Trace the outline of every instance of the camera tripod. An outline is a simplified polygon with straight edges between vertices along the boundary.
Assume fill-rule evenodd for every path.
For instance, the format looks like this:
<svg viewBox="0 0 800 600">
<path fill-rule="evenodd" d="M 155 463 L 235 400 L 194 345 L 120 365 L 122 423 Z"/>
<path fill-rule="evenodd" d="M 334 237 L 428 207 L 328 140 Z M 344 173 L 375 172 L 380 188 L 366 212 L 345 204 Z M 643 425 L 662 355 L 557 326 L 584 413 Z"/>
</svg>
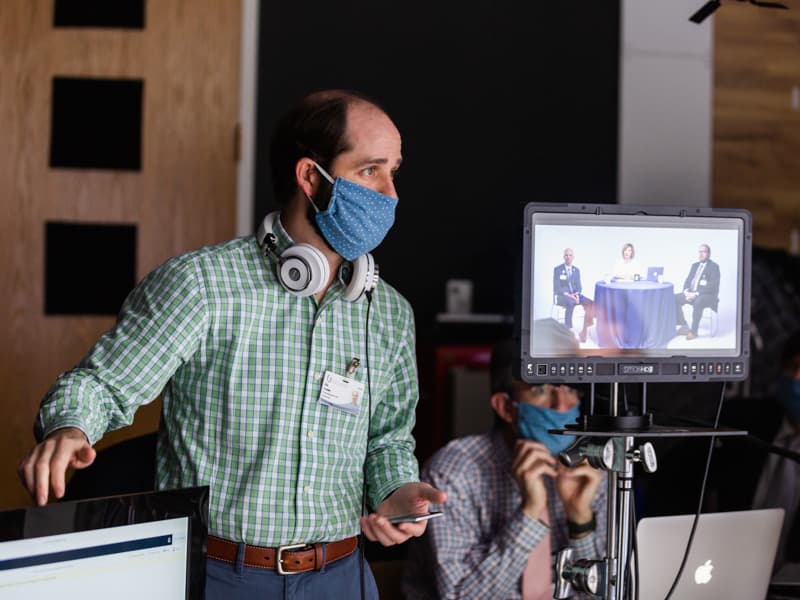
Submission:
<svg viewBox="0 0 800 600">
<path fill-rule="evenodd" d="M 669 427 L 654 425 L 652 417 L 643 404 L 641 415 L 618 415 L 619 383 L 611 383 L 609 415 L 586 415 L 578 424 L 550 432 L 576 436 L 576 440 L 558 457 L 566 466 L 574 466 L 586 459 L 590 465 L 608 472 L 607 536 L 606 557 L 596 559 L 574 559 L 574 550 L 568 546 L 557 553 L 554 599 L 567 599 L 573 589 L 609 600 L 624 600 L 629 590 L 626 575 L 630 567 L 631 542 L 635 534 L 632 509 L 634 464 L 639 462 L 647 473 L 651 473 L 657 470 L 657 460 L 654 448 L 649 441 L 637 446 L 637 438 L 723 436 L 746 435 L 746 431 L 725 428 Z"/>
</svg>

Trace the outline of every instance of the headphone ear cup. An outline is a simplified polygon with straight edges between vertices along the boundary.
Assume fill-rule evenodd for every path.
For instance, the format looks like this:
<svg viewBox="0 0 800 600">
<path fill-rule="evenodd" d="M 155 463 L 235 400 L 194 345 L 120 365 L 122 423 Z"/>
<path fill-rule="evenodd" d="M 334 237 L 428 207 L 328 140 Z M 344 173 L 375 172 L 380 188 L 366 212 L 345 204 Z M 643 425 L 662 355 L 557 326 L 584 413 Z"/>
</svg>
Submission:
<svg viewBox="0 0 800 600">
<path fill-rule="evenodd" d="M 353 301 L 357 300 L 366 292 L 373 290 L 377 284 L 379 278 L 378 269 L 371 254 L 368 253 L 357 258 L 351 262 L 348 269 L 350 272 L 349 281 L 345 281 L 343 275 L 345 271 L 344 266 L 340 270 L 340 278 L 345 285 L 345 289 L 343 293 L 343 298 L 348 301 Z"/>
<path fill-rule="evenodd" d="M 285 289 L 295 295 L 303 297 L 312 295 L 322 290 L 330 277 L 330 266 L 324 255 L 317 249 L 309 244 L 301 243 L 290 247 L 282 253 L 279 260 L 278 277 Z"/>
</svg>

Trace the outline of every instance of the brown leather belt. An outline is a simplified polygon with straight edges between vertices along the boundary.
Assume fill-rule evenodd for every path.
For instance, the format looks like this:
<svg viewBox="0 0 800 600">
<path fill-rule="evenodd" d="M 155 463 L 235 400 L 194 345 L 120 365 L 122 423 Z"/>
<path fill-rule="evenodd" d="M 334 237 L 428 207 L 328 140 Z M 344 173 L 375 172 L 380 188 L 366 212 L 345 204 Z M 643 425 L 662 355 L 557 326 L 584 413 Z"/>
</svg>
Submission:
<svg viewBox="0 0 800 600">
<path fill-rule="evenodd" d="M 274 569 L 283 574 L 291 574 L 319 570 L 325 565 L 350 555 L 355 551 L 357 544 L 356 536 L 334 542 L 307 544 L 294 544 L 281 546 L 277 548 L 245 545 L 244 565 L 259 568 Z M 207 557 L 235 564 L 237 560 L 239 544 L 213 536 L 208 536 Z"/>
</svg>

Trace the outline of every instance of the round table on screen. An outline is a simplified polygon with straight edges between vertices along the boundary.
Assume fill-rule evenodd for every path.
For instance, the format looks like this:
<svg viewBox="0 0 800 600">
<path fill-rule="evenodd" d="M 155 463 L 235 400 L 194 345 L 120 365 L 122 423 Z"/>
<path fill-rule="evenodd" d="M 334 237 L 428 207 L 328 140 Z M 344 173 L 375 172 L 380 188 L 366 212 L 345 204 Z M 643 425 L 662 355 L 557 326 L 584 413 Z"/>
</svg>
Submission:
<svg viewBox="0 0 800 600">
<path fill-rule="evenodd" d="M 676 313 L 673 284 L 647 281 L 600 281 L 595 284 L 594 304 L 598 345 L 601 348 L 639 349 L 656 348 L 665 348 L 667 344 L 676 334 Z"/>
</svg>

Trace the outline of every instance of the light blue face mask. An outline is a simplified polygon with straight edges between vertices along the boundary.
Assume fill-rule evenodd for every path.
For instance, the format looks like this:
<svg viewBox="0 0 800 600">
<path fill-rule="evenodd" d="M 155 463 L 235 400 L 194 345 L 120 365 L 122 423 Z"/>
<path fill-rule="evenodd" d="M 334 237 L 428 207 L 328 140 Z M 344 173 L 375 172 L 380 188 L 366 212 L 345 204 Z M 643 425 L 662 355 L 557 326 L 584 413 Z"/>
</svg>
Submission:
<svg viewBox="0 0 800 600">
<path fill-rule="evenodd" d="M 335 180 L 314 161 L 315 168 L 333 185 L 330 201 L 326 210 L 321 211 L 311 202 L 317 212 L 316 221 L 319 228 L 329 245 L 345 259 L 351 261 L 371 251 L 379 245 L 393 225 L 396 205 L 399 200 L 337 176 Z"/>
<path fill-rule="evenodd" d="M 784 375 L 779 377 L 777 385 L 777 395 L 788 419 L 793 423 L 800 423 L 800 380 Z"/>
<path fill-rule="evenodd" d="M 552 455 L 556 456 L 565 449 L 575 440 L 575 436 L 554 434 L 548 433 L 548 429 L 563 429 L 566 424 L 575 424 L 580 415 L 580 403 L 565 412 L 560 412 L 550 408 L 540 407 L 521 402 L 518 405 L 518 438 L 537 441 L 545 445 Z"/>
</svg>

